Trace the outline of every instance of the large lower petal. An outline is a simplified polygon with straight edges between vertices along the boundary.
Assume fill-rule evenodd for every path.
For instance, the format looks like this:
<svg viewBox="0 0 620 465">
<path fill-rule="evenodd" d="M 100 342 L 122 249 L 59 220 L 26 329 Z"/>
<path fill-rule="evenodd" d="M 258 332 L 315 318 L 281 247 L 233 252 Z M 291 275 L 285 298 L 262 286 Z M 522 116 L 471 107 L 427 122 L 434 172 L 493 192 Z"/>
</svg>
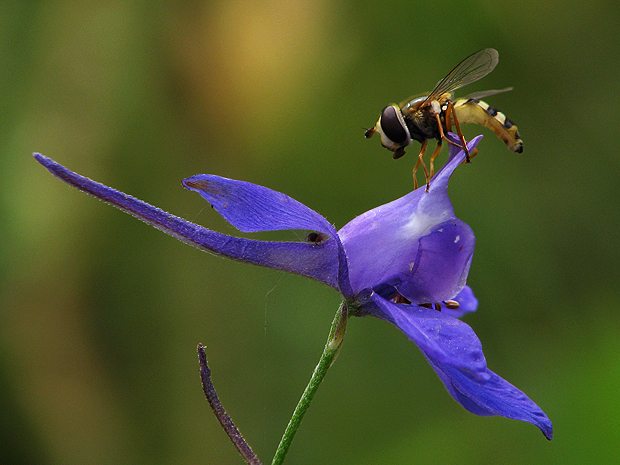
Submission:
<svg viewBox="0 0 620 465">
<path fill-rule="evenodd" d="M 375 293 L 370 296 L 371 301 L 364 306 L 364 312 L 388 321 L 394 324 L 416 343 L 438 375 L 453 398 L 471 413 L 484 416 L 498 415 L 531 423 L 539 427 L 548 440 L 552 437 L 552 424 L 543 411 L 521 391 L 487 368 L 480 341 L 469 326 L 443 312 L 423 307 L 393 303 L 382 298 Z"/>
<path fill-rule="evenodd" d="M 450 393 L 463 407 L 472 413 L 485 416 L 497 415 L 517 420 L 528 422 L 539 427 L 547 439 L 551 440 L 553 433 L 552 423 L 543 411 L 521 391 L 487 368 L 487 377 L 483 378 L 475 377 L 468 372 L 440 361 L 427 354 L 427 358 Z"/>
<path fill-rule="evenodd" d="M 381 313 L 374 313 L 377 317 L 391 322 L 407 335 L 421 350 L 426 356 L 443 363 L 472 373 L 474 377 L 486 378 L 487 368 L 480 341 L 470 326 L 459 320 L 437 310 L 413 305 L 398 304 L 385 300 L 376 293 L 371 296 L 372 301 L 379 308 Z"/>
<path fill-rule="evenodd" d="M 319 243 L 309 242 L 269 242 L 252 240 L 230 236 L 213 231 L 180 218 L 133 197 L 70 171 L 52 160 L 36 153 L 34 157 L 54 175 L 68 184 L 80 190 L 96 197 L 120 209 L 186 243 L 192 245 L 208 252 L 245 262 L 291 272 L 312 278 L 339 289 L 338 276 L 346 273 L 346 261 L 342 266 L 339 259 L 342 249 L 337 236 Z"/>
</svg>

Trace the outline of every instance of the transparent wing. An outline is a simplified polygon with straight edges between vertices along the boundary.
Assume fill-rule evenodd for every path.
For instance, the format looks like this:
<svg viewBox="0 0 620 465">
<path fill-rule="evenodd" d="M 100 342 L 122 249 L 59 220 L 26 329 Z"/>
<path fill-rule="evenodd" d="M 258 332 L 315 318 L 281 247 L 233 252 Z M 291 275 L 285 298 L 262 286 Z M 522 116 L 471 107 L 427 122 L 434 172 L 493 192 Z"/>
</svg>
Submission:
<svg viewBox="0 0 620 465">
<path fill-rule="evenodd" d="M 489 48 L 477 52 L 467 57 L 460 63 L 445 77 L 440 81 L 425 101 L 425 103 L 435 100 L 441 95 L 455 90 L 481 79 L 492 71 L 498 63 L 498 53 L 495 49 Z"/>
<path fill-rule="evenodd" d="M 492 90 L 477 92 L 468 95 L 464 97 L 459 97 L 459 100 L 465 100 L 474 99 L 479 100 L 483 98 L 505 92 L 513 90 L 512 86 L 507 88 L 498 90 Z"/>
</svg>

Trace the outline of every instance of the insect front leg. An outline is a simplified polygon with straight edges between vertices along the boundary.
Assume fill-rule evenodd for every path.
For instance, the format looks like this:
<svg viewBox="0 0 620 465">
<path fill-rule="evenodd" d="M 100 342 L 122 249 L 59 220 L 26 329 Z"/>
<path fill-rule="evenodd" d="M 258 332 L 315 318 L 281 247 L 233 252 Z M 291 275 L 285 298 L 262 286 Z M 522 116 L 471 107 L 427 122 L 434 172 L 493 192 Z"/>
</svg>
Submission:
<svg viewBox="0 0 620 465">
<path fill-rule="evenodd" d="M 418 185 L 417 183 L 416 172 L 420 164 L 421 164 L 424 170 L 426 181 L 426 193 L 429 189 L 429 184 L 430 178 L 428 170 L 423 159 L 426 149 L 428 142 L 426 139 L 422 144 L 421 149 L 418 156 L 418 160 L 415 165 L 413 171 L 414 189 L 417 189 Z"/>
<path fill-rule="evenodd" d="M 434 175 L 434 161 L 441 149 L 442 145 L 442 139 L 439 139 L 437 142 L 436 148 L 431 156 L 430 161 L 430 177 L 431 179 Z"/>
</svg>

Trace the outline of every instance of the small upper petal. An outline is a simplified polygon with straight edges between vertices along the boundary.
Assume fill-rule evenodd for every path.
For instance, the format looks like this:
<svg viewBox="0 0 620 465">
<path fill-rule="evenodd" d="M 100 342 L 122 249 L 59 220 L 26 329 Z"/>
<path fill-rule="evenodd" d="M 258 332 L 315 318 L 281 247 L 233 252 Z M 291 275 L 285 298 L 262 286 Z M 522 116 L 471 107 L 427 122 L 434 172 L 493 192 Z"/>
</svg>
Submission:
<svg viewBox="0 0 620 465">
<path fill-rule="evenodd" d="M 347 299 L 353 297 L 348 275 L 348 265 L 340 239 L 334 227 L 322 216 L 313 210 L 287 195 L 259 185 L 212 175 L 197 175 L 182 181 L 185 187 L 198 193 L 206 200 L 231 224 L 244 232 L 251 232 L 296 229 L 317 231 L 326 235 L 319 243 L 312 245 L 316 251 L 323 249 L 321 258 L 306 254 L 295 256 L 284 252 L 284 250 L 296 247 L 291 245 L 284 246 L 280 249 L 274 249 L 270 256 L 277 255 L 279 261 L 288 262 L 287 269 L 305 269 L 309 267 L 312 271 L 305 275 L 317 278 L 340 291 Z M 323 266 L 323 271 L 317 268 L 317 258 Z"/>
<path fill-rule="evenodd" d="M 184 180 L 183 185 L 187 188 L 197 192 L 206 200 L 230 223 L 243 232 L 271 231 L 293 229 L 318 231 L 333 237 L 336 233 L 334 227 L 321 215 L 299 202 L 284 194 L 265 187 L 250 183 L 216 176 L 203 174 L 194 176 Z"/>
</svg>

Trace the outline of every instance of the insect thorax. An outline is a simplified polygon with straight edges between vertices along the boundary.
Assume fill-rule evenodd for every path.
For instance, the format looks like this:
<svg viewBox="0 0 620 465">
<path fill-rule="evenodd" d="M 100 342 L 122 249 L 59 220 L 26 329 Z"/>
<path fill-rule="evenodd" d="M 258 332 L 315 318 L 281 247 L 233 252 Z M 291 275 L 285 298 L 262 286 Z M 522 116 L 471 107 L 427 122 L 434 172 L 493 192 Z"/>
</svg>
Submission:
<svg viewBox="0 0 620 465">
<path fill-rule="evenodd" d="M 440 139 L 440 134 L 435 115 L 429 105 L 403 116 L 409 130 L 411 138 L 419 142 L 423 142 L 429 139 Z M 443 124 L 445 125 L 443 110 L 440 115 Z"/>
</svg>

